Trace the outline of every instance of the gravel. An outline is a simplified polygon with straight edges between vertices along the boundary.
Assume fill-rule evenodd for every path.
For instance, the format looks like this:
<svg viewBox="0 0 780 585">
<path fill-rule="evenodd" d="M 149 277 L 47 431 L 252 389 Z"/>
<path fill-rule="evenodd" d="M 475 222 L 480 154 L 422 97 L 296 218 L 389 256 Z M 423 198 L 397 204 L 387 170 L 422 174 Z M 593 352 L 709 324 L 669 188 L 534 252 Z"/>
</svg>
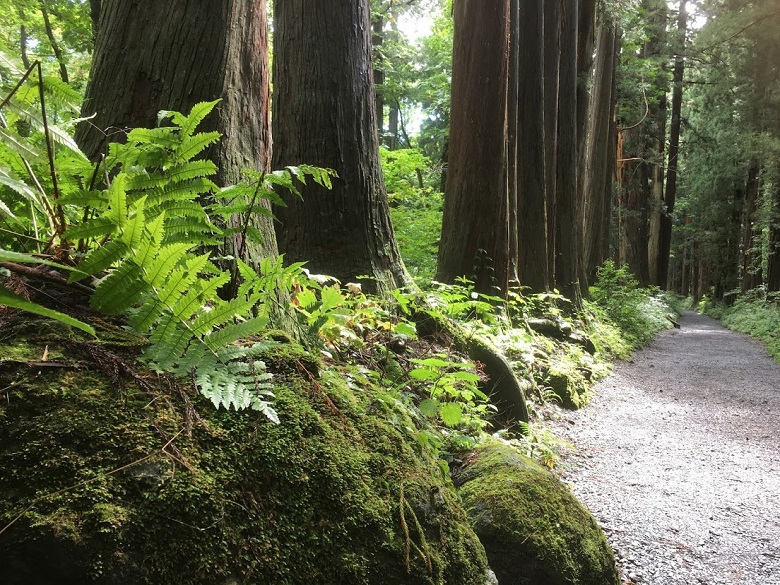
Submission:
<svg viewBox="0 0 780 585">
<path fill-rule="evenodd" d="M 632 359 L 617 366 L 614 375 L 598 385 L 592 403 L 581 411 L 565 412 L 552 424 L 556 432 L 576 447 L 561 459 L 561 476 L 599 521 L 615 550 L 625 583 L 645 585 L 780 585 L 780 368 L 757 341 L 723 328 L 717 321 L 688 311 L 681 318 L 681 329 L 665 332 Z"/>
</svg>

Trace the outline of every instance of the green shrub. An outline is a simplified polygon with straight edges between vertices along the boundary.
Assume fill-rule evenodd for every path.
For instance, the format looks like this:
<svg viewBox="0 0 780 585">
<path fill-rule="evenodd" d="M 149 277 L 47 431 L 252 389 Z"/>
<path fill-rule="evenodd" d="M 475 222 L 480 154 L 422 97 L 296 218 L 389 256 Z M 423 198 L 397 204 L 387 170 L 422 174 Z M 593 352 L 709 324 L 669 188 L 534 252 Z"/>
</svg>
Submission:
<svg viewBox="0 0 780 585">
<path fill-rule="evenodd" d="M 719 320 L 730 329 L 748 334 L 761 340 L 765 345 L 770 354 L 780 363 L 780 296 L 776 293 L 767 295 L 763 289 L 756 289 L 737 297 L 732 307 L 721 303 L 714 303 L 708 300 L 703 300 L 698 307 L 699 311 Z"/>
</svg>

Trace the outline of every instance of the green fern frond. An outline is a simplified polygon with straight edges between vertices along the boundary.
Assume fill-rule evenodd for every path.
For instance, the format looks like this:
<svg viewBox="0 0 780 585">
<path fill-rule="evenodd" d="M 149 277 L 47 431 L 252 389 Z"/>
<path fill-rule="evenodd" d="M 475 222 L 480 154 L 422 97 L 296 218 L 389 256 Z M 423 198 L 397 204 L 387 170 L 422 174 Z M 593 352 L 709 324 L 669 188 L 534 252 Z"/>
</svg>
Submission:
<svg viewBox="0 0 780 585">
<path fill-rule="evenodd" d="M 65 106 L 75 114 L 79 114 L 83 98 L 79 92 L 70 87 L 67 83 L 63 82 L 60 78 L 52 76 L 43 76 L 41 81 L 46 92 L 56 99 L 57 105 L 61 107 Z"/>
<path fill-rule="evenodd" d="M 173 122 L 181 128 L 183 134 L 188 137 L 192 135 L 195 130 L 205 118 L 221 100 L 219 99 L 209 102 L 201 102 L 194 105 L 187 116 L 177 113 L 173 113 Z"/>
<path fill-rule="evenodd" d="M 119 262 L 124 257 L 128 250 L 127 244 L 120 240 L 111 240 L 103 246 L 92 250 L 78 266 L 85 274 L 73 274 L 68 281 L 73 282 L 82 279 L 88 274 L 96 274 Z"/>
<path fill-rule="evenodd" d="M 165 277 L 161 284 L 161 288 L 157 292 L 156 296 L 159 302 L 170 308 L 172 308 L 191 286 L 196 282 L 209 260 L 209 254 L 204 254 L 199 256 L 187 259 L 183 266 L 178 267 Z M 189 319 L 192 314 L 175 314 L 175 317 L 181 320 Z"/>
<path fill-rule="evenodd" d="M 9 133 L 0 128 L 0 140 L 4 146 L 8 148 L 29 162 L 34 163 L 41 163 L 46 161 L 45 155 L 37 148 L 33 146 L 26 140 L 21 137 Z"/>
<path fill-rule="evenodd" d="M 157 147 L 161 147 L 173 149 L 179 145 L 181 140 L 177 129 L 169 127 L 163 127 L 150 129 L 144 128 L 137 128 L 130 131 L 127 136 L 127 144 L 153 144 Z M 113 152 L 114 156 L 116 156 L 116 152 Z"/>
<path fill-rule="evenodd" d="M 175 266 L 185 258 L 185 256 L 193 246 L 187 243 L 179 243 L 161 246 L 153 258 L 147 257 L 147 261 L 140 265 L 143 271 L 145 281 L 151 285 L 158 287 L 162 286 Z"/>
<path fill-rule="evenodd" d="M 8 172 L 1 168 L 0 169 L 0 184 L 7 186 L 26 199 L 40 205 L 38 194 L 29 187 L 26 183 L 11 176 Z"/>
<path fill-rule="evenodd" d="M 226 345 L 231 344 L 240 339 L 248 338 L 253 335 L 257 335 L 264 331 L 268 325 L 268 317 L 257 317 L 241 322 L 227 325 L 216 331 L 209 334 L 204 337 L 204 342 L 213 352 Z"/>
<path fill-rule="evenodd" d="M 168 177 L 162 173 L 153 172 L 151 173 L 144 171 L 142 172 L 134 173 L 129 179 L 127 183 L 127 190 L 140 190 L 144 191 L 156 188 L 162 189 L 164 187 L 169 183 Z"/>
<path fill-rule="evenodd" d="M 142 293 L 149 289 L 148 284 L 144 281 L 141 269 L 133 263 L 126 262 L 113 271 L 98 283 L 96 291 L 90 299 L 90 304 L 96 309 L 110 315 L 117 315 L 122 313 L 140 300 Z"/>
<path fill-rule="evenodd" d="M 167 177 L 170 182 L 175 183 L 195 178 L 212 176 L 216 174 L 217 170 L 217 166 L 210 160 L 196 160 L 186 162 L 173 168 L 168 172 Z"/>
<path fill-rule="evenodd" d="M 117 225 L 108 218 L 101 216 L 76 225 L 70 226 L 62 236 L 67 241 L 75 241 L 110 236 L 117 232 Z"/>
<path fill-rule="evenodd" d="M 242 315 L 249 314 L 255 303 L 254 299 L 249 300 L 238 298 L 228 301 L 219 300 L 210 309 L 199 316 L 193 323 L 191 327 L 192 331 L 197 335 L 206 335 L 216 328 L 221 327 L 229 323 L 234 319 L 236 315 Z"/>
<path fill-rule="evenodd" d="M 145 208 L 146 197 L 144 196 L 135 202 L 132 206 L 132 214 L 127 220 L 120 236 L 121 241 L 125 243 L 129 249 L 134 249 L 139 248 L 146 225 L 146 220 L 144 208 Z"/>
<path fill-rule="evenodd" d="M 161 372 L 174 370 L 176 365 L 184 354 L 193 338 L 192 333 L 170 314 L 163 314 L 159 322 L 152 332 L 150 339 L 151 344 L 144 353 L 153 368 Z"/>
<path fill-rule="evenodd" d="M 176 152 L 177 157 L 182 160 L 188 161 L 196 156 L 206 148 L 219 140 L 220 136 L 219 132 L 209 132 L 207 133 L 199 133 L 189 137 L 185 137 Z"/>
<path fill-rule="evenodd" d="M 60 197 L 59 202 L 62 205 L 70 205 L 82 208 L 92 208 L 96 210 L 105 210 L 108 206 L 108 201 L 103 192 L 95 190 L 91 191 L 85 190 L 80 190 L 66 194 Z"/>
</svg>

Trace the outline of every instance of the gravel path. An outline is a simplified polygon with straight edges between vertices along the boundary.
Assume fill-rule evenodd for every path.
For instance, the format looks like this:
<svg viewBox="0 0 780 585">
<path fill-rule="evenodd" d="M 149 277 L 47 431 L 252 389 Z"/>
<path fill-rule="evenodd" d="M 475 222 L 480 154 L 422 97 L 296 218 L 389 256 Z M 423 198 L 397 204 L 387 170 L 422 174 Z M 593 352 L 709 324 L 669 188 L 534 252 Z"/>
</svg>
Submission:
<svg viewBox="0 0 780 585">
<path fill-rule="evenodd" d="M 614 375 L 600 384 L 591 405 L 578 412 L 565 413 L 553 427 L 577 448 L 561 460 L 562 477 L 599 520 L 614 548 L 626 583 L 646 585 L 780 585 L 780 368 L 756 341 L 725 329 L 716 321 L 689 311 L 681 317 L 681 329 L 665 332 L 627 363 L 618 364 Z"/>
</svg>

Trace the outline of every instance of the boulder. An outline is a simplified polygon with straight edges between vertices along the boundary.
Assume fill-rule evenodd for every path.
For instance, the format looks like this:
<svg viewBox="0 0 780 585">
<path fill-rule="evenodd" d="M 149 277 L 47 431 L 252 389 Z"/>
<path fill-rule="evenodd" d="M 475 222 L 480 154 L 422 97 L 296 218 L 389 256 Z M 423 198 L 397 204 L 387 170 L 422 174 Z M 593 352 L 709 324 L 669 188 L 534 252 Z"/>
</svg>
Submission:
<svg viewBox="0 0 780 585">
<path fill-rule="evenodd" d="M 317 361 L 294 344 L 282 344 L 265 360 L 275 373 L 274 404 L 282 423 L 277 426 L 255 411 L 219 411 L 185 385 L 151 374 L 135 359 L 139 349 L 118 330 L 100 330 L 99 341 L 79 337 L 64 327 L 44 320 L 2 322 L 0 345 L 0 583 L 5 585 L 84 584 L 223 584 L 472 585 L 485 582 L 486 555 L 453 488 L 434 458 L 417 444 L 410 418 L 365 377 L 348 387 L 345 373 L 321 369 Z"/>
<path fill-rule="evenodd" d="M 504 444 L 492 443 L 479 448 L 466 459 L 464 468 L 454 477 L 474 528 L 486 550 L 489 564 L 500 585 L 618 585 L 620 581 L 615 566 L 614 555 L 603 533 L 592 516 L 561 481 L 548 470 Z"/>
</svg>

